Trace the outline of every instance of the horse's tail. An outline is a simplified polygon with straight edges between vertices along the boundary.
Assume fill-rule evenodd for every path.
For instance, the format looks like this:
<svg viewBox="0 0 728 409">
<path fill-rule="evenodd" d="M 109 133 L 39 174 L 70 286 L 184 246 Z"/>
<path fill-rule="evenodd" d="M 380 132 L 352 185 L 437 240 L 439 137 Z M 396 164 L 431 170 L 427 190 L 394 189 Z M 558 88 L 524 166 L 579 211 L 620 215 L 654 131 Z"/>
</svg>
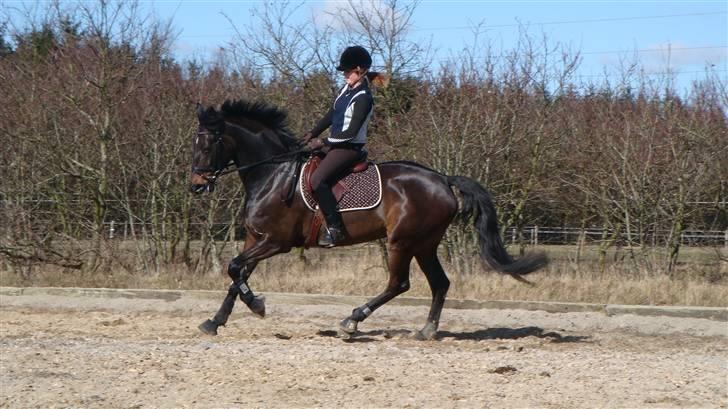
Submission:
<svg viewBox="0 0 728 409">
<path fill-rule="evenodd" d="M 500 237 L 496 211 L 490 193 L 474 180 L 466 177 L 458 176 L 446 177 L 449 185 L 458 189 L 462 195 L 462 206 L 459 210 L 459 214 L 467 217 L 473 215 L 475 216 L 474 224 L 477 231 L 479 241 L 481 260 L 492 268 L 500 272 L 508 274 L 520 281 L 529 282 L 519 276 L 533 272 L 545 266 L 548 262 L 547 257 L 542 253 L 531 253 L 515 260 L 508 254 Z"/>
</svg>

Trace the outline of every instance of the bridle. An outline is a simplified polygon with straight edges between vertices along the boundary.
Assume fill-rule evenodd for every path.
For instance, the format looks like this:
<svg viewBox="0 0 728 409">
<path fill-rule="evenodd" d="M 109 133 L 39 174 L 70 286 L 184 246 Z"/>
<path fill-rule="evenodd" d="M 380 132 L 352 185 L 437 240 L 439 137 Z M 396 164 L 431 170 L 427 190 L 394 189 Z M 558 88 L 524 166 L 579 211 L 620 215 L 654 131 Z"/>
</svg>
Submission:
<svg viewBox="0 0 728 409">
<path fill-rule="evenodd" d="M 202 166 L 192 166 L 192 173 L 198 175 L 204 179 L 209 185 L 214 186 L 217 179 L 230 164 L 230 161 L 222 166 L 217 165 L 220 163 L 219 156 L 224 148 L 223 139 L 223 132 L 218 130 L 211 133 L 214 138 L 212 143 L 213 153 L 214 156 L 210 162 L 210 166 L 200 167 Z M 197 130 L 197 138 L 203 137 L 207 138 L 210 134 L 210 131 L 201 126 Z M 212 173 L 212 176 L 205 175 L 205 173 Z"/>
<path fill-rule="evenodd" d="M 293 151 L 287 152 L 250 164 L 228 169 L 234 165 L 233 159 L 228 160 L 224 165 L 220 165 L 219 155 L 221 155 L 224 148 L 223 135 L 223 131 L 215 131 L 211 134 L 214 138 L 212 143 L 214 156 L 210 166 L 203 167 L 197 166 L 192 166 L 192 172 L 203 178 L 207 183 L 209 191 L 213 189 L 219 177 L 235 172 L 244 172 L 264 164 L 273 163 L 282 163 L 291 161 L 293 157 L 297 157 L 303 154 L 307 155 L 311 153 L 310 149 L 304 148 Z M 201 126 L 197 133 L 197 137 L 208 137 L 211 132 Z M 203 173 L 212 173 L 209 176 Z"/>
</svg>

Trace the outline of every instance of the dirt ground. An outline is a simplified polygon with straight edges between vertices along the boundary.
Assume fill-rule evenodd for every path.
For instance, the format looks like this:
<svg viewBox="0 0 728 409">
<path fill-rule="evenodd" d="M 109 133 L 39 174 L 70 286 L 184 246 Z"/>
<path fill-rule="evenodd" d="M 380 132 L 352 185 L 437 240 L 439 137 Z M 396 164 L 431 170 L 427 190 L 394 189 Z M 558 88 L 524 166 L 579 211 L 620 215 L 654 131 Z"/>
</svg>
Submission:
<svg viewBox="0 0 728 409">
<path fill-rule="evenodd" d="M 728 323 L 701 319 L 624 316 L 609 317 L 599 313 L 552 313 L 515 310 L 444 310 L 438 341 L 417 341 L 411 336 L 425 321 L 427 307 L 384 306 L 360 326 L 361 336 L 348 343 L 333 336 L 338 321 L 348 315 L 354 305 L 268 305 L 268 318 L 258 319 L 240 305 L 217 337 L 203 336 L 196 326 L 214 313 L 220 302 L 209 300 L 141 300 L 23 295 L 0 297 L 0 408 L 305 408 L 314 407 L 337 408 L 599 408 L 728 407 Z"/>
</svg>

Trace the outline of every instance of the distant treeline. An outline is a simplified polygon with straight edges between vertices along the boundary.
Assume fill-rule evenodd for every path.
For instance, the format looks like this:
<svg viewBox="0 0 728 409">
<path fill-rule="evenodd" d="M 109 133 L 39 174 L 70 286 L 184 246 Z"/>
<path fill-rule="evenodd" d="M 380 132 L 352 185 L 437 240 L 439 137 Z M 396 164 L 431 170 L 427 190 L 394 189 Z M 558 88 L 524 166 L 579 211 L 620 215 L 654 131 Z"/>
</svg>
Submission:
<svg viewBox="0 0 728 409">
<path fill-rule="evenodd" d="M 383 31 L 352 29 L 347 38 L 300 28 L 296 35 L 274 37 L 275 30 L 241 29 L 239 45 L 221 50 L 213 64 L 173 58 L 173 25 L 143 16 L 136 3 L 83 3 L 63 10 L 50 2 L 41 18 L 29 19 L 23 28 L 0 24 L 0 164 L 0 253 L 8 266 L 49 263 L 71 268 L 96 269 L 122 263 L 125 268 L 152 271 L 180 261 L 201 271 L 216 265 L 222 245 L 240 236 L 242 202 L 242 183 L 229 175 L 213 195 L 198 197 L 188 193 L 191 142 L 196 126 L 195 103 L 213 104 L 236 98 L 264 101 L 288 111 L 290 130 L 301 135 L 324 113 L 342 80 L 333 69 L 340 45 L 355 41 L 371 48 L 381 69 L 393 75 L 389 88 L 375 90 L 376 110 L 369 134 L 370 157 L 380 161 L 396 159 L 413 160 L 447 174 L 472 176 L 495 195 L 502 230 L 535 225 L 601 229 L 600 246 L 624 245 L 638 258 L 641 248 L 657 245 L 669 250 L 663 268 L 670 269 L 676 260 L 684 230 L 725 230 L 728 226 L 726 199 L 728 195 L 728 85 L 723 77 L 709 71 L 687 91 L 676 91 L 669 76 L 643 76 L 637 64 L 625 68 L 622 76 L 593 83 L 582 83 L 574 73 L 581 57 L 524 34 L 518 49 L 497 55 L 476 45 L 434 70 L 427 63 L 428 50 L 395 33 L 388 42 L 380 41 Z M 133 264 L 119 260 L 107 236 L 110 222 L 136 242 Z M 443 250 L 452 258 L 468 256 L 474 249 L 469 229 L 452 228 Z M 258 15 L 263 28 L 286 9 L 268 5 Z M 202 240 L 204 245 L 191 251 L 190 240 Z M 369 24 L 384 24 L 368 14 Z"/>
</svg>

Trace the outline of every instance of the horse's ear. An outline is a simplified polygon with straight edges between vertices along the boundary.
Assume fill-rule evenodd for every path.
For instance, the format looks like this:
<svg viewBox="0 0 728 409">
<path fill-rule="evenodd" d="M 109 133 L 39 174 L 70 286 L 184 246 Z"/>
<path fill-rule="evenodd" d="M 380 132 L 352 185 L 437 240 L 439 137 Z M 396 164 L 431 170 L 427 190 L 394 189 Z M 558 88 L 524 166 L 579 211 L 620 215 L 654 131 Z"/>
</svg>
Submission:
<svg viewBox="0 0 728 409">
<path fill-rule="evenodd" d="M 198 119 L 200 119 L 201 120 L 205 110 L 204 106 L 199 102 L 198 102 L 196 106 L 196 112 Z"/>
</svg>

